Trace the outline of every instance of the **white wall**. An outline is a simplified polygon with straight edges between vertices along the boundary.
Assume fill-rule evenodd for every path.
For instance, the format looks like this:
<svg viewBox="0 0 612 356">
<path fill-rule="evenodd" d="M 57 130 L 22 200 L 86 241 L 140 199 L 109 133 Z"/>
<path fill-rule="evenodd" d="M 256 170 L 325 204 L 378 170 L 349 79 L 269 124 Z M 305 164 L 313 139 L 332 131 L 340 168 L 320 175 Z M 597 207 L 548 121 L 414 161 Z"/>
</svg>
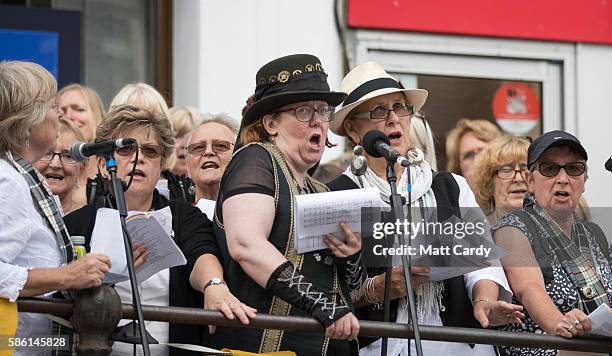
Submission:
<svg viewBox="0 0 612 356">
<path fill-rule="evenodd" d="M 576 59 L 577 75 L 577 107 L 578 117 L 577 134 L 589 154 L 589 179 L 586 185 L 585 197 L 590 205 L 612 208 L 612 174 L 604 170 L 604 163 L 612 154 L 612 46 L 605 46 L 585 44 L 578 44 L 577 49 Z M 610 214 L 606 217 L 610 221 Z"/>
<path fill-rule="evenodd" d="M 311 53 L 318 56 L 328 74 L 331 88 L 338 90 L 342 76 L 341 51 L 333 20 L 333 0 L 231 0 L 180 0 L 174 2 L 174 104 L 179 105 L 193 105 L 206 112 L 226 112 L 238 119 L 247 98 L 255 89 L 255 73 L 261 66 L 270 60 L 283 55 L 295 53 Z M 507 51 L 511 51 L 516 42 L 529 48 L 540 48 L 539 56 L 537 50 L 534 58 L 557 58 L 564 61 L 565 91 L 575 83 L 575 98 L 566 99 L 564 106 L 566 119 L 564 124 L 572 131 L 575 122 L 577 134 L 589 152 L 590 179 L 587 184 L 585 195 L 591 206 L 612 206 L 612 175 L 603 169 L 604 162 L 612 153 L 612 118 L 610 114 L 612 102 L 612 47 L 584 44 L 577 44 L 575 55 L 555 54 L 546 48 L 556 45 L 527 41 L 499 40 L 501 44 L 508 43 Z M 332 150 L 325 150 L 324 161 L 336 155 L 343 150 L 343 144 Z M 386 39 L 406 35 L 399 33 L 385 32 Z M 343 143 L 341 139 L 332 137 L 332 142 Z M 442 35 L 434 37 L 445 39 Z"/>
<path fill-rule="evenodd" d="M 246 100 L 255 90 L 255 74 L 262 65 L 273 59 L 284 55 L 298 53 L 311 53 L 318 57 L 329 76 L 331 90 L 338 89 L 343 75 L 339 41 L 334 27 L 333 0 L 312 0 L 308 1 L 292 0 L 182 0 L 174 2 L 174 104 L 179 105 L 193 105 L 205 112 L 226 112 L 238 120 Z M 323 161 L 342 152 L 343 144 L 331 150 L 326 150 Z M 338 138 L 329 138 L 336 143 L 344 143 Z M 199 26 L 189 23 L 196 20 Z"/>
<path fill-rule="evenodd" d="M 173 1 L 173 91 L 173 104 L 176 106 L 199 106 L 199 103 L 202 90 L 199 79 L 201 71 L 200 64 L 200 54 L 203 50 L 200 44 L 202 24 L 200 18 L 200 0 L 181 0 L 179 1 Z"/>
</svg>

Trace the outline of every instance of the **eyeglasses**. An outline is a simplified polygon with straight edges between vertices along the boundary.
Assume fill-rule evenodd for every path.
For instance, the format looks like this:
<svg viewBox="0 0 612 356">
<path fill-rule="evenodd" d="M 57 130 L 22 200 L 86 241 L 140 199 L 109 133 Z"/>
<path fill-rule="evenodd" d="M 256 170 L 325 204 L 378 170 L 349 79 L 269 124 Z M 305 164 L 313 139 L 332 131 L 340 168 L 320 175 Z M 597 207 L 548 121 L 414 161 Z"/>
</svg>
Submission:
<svg viewBox="0 0 612 356">
<path fill-rule="evenodd" d="M 563 165 L 559 165 L 555 163 L 551 162 L 543 162 L 538 164 L 537 168 L 540 173 L 541 174 L 546 177 L 553 177 L 557 176 L 562 167 L 569 176 L 579 176 L 583 174 L 586 170 L 586 164 L 583 162 L 570 162 Z"/>
<path fill-rule="evenodd" d="M 44 156 L 39 159 L 39 161 L 44 162 L 51 162 L 57 154 L 59 158 L 61 163 L 67 165 L 73 165 L 77 163 L 77 161 L 73 158 L 69 152 L 55 152 L 51 151 Z"/>
<path fill-rule="evenodd" d="M 513 167 L 505 166 L 501 168 L 496 171 L 496 174 L 499 179 L 506 180 L 514 179 L 515 178 L 517 173 L 522 176 L 524 172 L 526 172 L 528 169 L 526 164 L 521 164 L 518 169 L 517 169 Z"/>
<path fill-rule="evenodd" d="M 193 143 L 184 148 L 188 154 L 196 155 L 200 156 L 206 152 L 207 146 L 207 142 L 203 141 Z M 220 140 L 212 140 L 212 151 L 218 154 L 223 153 L 229 151 L 234 144 L 228 141 Z"/>
<path fill-rule="evenodd" d="M 291 108 L 277 111 L 276 113 L 287 112 L 293 111 L 295 116 L 299 122 L 308 122 L 312 120 L 314 116 L 315 112 L 319 114 L 321 121 L 328 122 L 332 120 L 335 111 L 335 107 L 329 106 L 323 106 L 317 109 L 307 106 L 298 106 L 300 107 Z"/>
<path fill-rule="evenodd" d="M 461 156 L 461 160 L 463 161 L 476 159 L 474 158 L 484 149 L 482 148 L 477 148 L 464 152 Z"/>
<path fill-rule="evenodd" d="M 354 118 L 367 119 L 382 120 L 388 118 L 391 111 L 395 112 L 396 116 L 401 117 L 409 116 L 414 114 L 414 107 L 400 104 L 400 103 L 394 104 L 392 109 L 388 109 L 381 106 L 378 106 L 369 112 L 353 115 Z"/>
<path fill-rule="evenodd" d="M 141 151 L 144 157 L 151 159 L 155 159 L 160 157 L 162 153 L 161 147 L 153 145 L 140 145 L 138 146 L 134 145 L 131 145 L 116 149 L 116 154 L 120 156 L 127 157 L 134 155 L 137 148 Z"/>
</svg>

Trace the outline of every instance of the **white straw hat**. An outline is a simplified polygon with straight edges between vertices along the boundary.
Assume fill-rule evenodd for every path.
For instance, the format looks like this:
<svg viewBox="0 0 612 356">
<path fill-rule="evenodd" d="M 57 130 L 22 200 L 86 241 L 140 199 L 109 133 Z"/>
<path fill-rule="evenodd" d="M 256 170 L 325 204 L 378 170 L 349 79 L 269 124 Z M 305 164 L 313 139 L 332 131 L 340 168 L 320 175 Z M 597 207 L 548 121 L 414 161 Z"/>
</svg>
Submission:
<svg viewBox="0 0 612 356">
<path fill-rule="evenodd" d="M 406 105 L 414 107 L 414 111 L 419 110 L 424 104 L 428 95 L 427 91 L 423 89 L 406 89 L 394 78 L 385 71 L 380 64 L 373 62 L 367 62 L 356 67 L 346 75 L 341 84 L 341 91 L 349 94 L 339 108 L 330 124 L 330 130 L 338 135 L 346 136 L 346 134 L 343 123 L 347 115 L 356 107 L 368 100 L 386 94 L 398 92 L 402 92 L 406 99 Z"/>
</svg>

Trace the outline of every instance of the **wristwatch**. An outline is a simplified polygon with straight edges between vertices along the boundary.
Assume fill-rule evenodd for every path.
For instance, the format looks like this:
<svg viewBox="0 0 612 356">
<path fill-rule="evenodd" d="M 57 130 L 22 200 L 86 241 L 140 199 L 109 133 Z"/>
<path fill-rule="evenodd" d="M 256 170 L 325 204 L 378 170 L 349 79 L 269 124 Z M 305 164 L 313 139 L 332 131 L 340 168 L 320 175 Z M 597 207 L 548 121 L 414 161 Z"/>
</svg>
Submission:
<svg viewBox="0 0 612 356">
<path fill-rule="evenodd" d="M 225 281 L 218 277 L 214 277 L 210 279 L 203 288 L 202 292 L 203 294 L 206 289 L 206 288 L 212 285 L 222 285 L 220 284 L 226 285 Z"/>
</svg>

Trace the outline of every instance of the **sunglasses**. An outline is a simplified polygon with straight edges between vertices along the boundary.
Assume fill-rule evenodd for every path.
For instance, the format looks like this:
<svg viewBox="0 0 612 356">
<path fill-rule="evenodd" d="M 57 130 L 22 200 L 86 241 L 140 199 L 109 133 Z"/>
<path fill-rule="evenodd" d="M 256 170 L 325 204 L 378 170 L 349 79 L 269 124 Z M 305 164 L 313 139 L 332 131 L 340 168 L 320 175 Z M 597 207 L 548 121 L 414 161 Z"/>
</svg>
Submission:
<svg viewBox="0 0 612 356">
<path fill-rule="evenodd" d="M 136 149 L 140 149 L 140 151 L 144 157 L 151 159 L 155 159 L 161 157 L 162 152 L 161 147 L 153 145 L 141 145 L 137 146 L 135 145 L 126 146 L 121 148 L 116 149 L 116 154 L 123 157 L 128 157 L 134 155 Z"/>
<path fill-rule="evenodd" d="M 185 147 L 187 154 L 197 155 L 199 156 L 204 155 L 207 149 L 207 142 L 203 141 L 193 143 Z M 212 151 L 218 154 L 223 153 L 229 151 L 234 144 L 228 141 L 220 140 L 212 140 L 212 146 L 211 144 Z"/>
<path fill-rule="evenodd" d="M 586 170 L 586 164 L 583 162 L 570 162 L 563 165 L 559 165 L 555 163 L 551 162 L 543 162 L 539 164 L 538 163 L 537 168 L 540 173 L 541 174 L 546 177 L 553 177 L 557 176 L 562 168 L 564 169 L 568 176 L 579 176 L 583 174 Z"/>
</svg>

